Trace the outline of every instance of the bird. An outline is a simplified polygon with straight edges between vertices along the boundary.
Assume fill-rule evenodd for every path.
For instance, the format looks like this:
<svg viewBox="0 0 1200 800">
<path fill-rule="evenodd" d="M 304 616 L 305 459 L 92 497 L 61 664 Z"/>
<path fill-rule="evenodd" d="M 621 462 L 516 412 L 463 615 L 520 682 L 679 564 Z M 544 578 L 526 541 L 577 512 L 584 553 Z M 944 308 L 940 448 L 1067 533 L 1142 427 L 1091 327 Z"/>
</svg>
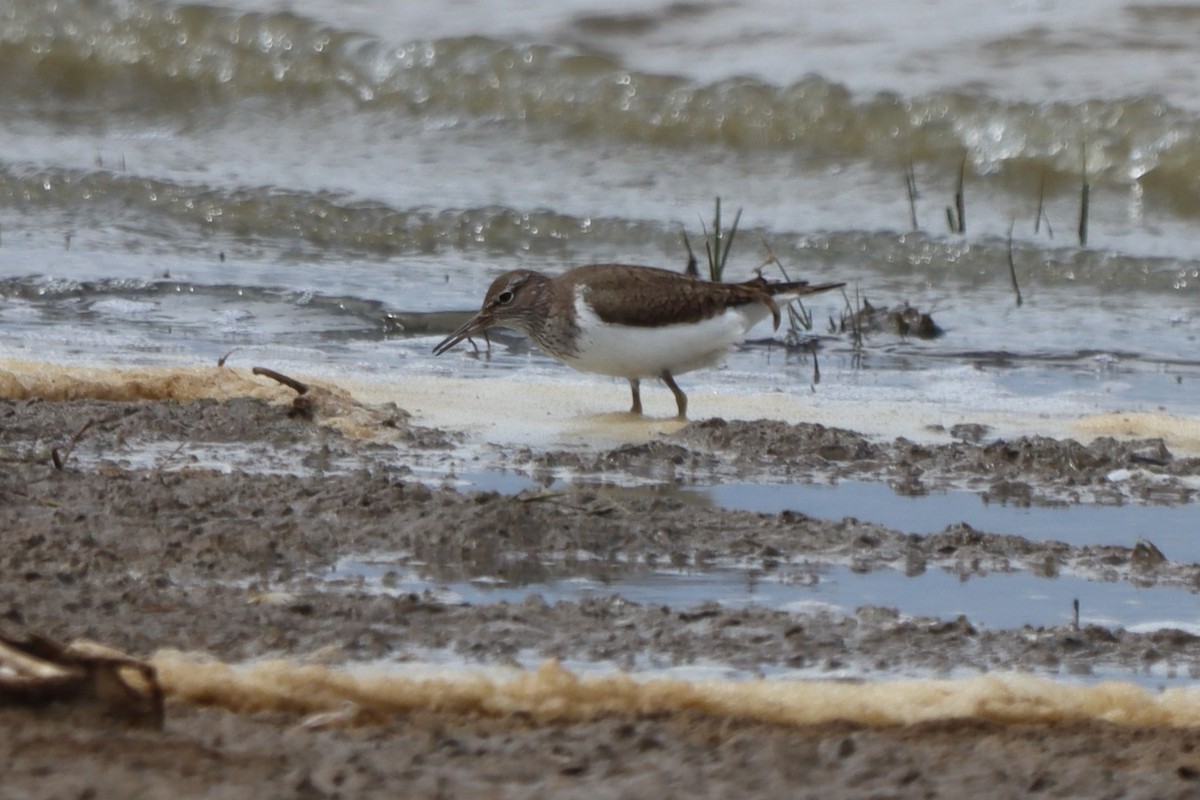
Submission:
<svg viewBox="0 0 1200 800">
<path fill-rule="evenodd" d="M 806 281 L 771 282 L 761 276 L 741 283 L 710 282 L 691 275 L 660 268 L 616 263 L 579 266 L 554 276 L 527 269 L 510 270 L 493 280 L 477 313 L 432 349 L 438 357 L 468 337 L 497 326 L 523 331 L 544 353 L 579 371 L 626 378 L 632 390 L 631 414 L 642 415 L 641 379 L 661 379 L 675 396 L 679 420 L 687 417 L 688 400 L 673 376 L 715 364 L 743 341 L 749 330 L 770 316 L 777 330 L 782 317 L 776 298 L 791 298 L 841 288 L 845 282 L 811 284 Z"/>
</svg>

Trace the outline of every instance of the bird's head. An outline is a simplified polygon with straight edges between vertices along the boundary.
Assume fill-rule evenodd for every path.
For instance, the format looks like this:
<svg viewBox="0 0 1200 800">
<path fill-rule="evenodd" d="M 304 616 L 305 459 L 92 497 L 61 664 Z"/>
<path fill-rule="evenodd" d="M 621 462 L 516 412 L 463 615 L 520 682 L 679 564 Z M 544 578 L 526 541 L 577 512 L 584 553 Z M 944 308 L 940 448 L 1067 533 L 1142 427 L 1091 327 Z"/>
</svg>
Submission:
<svg viewBox="0 0 1200 800">
<path fill-rule="evenodd" d="M 538 304 L 550 279 L 539 273 L 529 270 L 514 270 L 497 277 L 488 289 L 480 311 L 437 345 L 433 351 L 434 355 L 440 355 L 468 337 L 492 327 L 510 327 L 527 332 L 545 312 Z"/>
</svg>

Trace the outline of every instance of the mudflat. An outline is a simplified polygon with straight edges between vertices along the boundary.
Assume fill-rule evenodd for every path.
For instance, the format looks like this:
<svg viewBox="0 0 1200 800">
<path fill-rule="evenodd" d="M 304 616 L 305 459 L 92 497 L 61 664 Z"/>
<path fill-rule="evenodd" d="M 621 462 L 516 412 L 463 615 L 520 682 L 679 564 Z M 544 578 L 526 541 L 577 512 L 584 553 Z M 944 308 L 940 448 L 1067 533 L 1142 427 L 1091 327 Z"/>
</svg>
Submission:
<svg viewBox="0 0 1200 800">
<path fill-rule="evenodd" d="M 709 603 L 685 608 L 644 605 L 614 596 L 546 602 L 535 584 L 578 576 L 616 580 L 670 565 L 694 568 L 731 560 L 764 574 L 806 563 L 846 563 L 861 571 L 946 569 L 965 575 L 1012 569 L 1191 588 L 1200 581 L 1200 566 L 1173 562 L 1152 548 L 1048 543 L 956 526 L 922 537 L 851 519 L 821 520 L 795 512 L 759 514 L 689 504 L 668 490 L 620 489 L 602 479 L 610 474 L 750 474 L 766 467 L 884 481 L 916 493 L 952 480 L 1019 502 L 1058 502 L 1074 493 L 1102 499 L 1117 491 L 1141 502 L 1190 502 L 1200 461 L 1174 457 L 1160 440 L 1075 442 L 1039 438 L 1003 443 L 963 440 L 938 446 L 873 441 L 853 432 L 803 425 L 703 420 L 649 442 L 602 452 L 503 452 L 497 458 L 534 469 L 570 463 L 576 474 L 595 476 L 562 489 L 513 495 L 461 491 L 416 481 L 407 463 L 454 451 L 457 433 L 419 428 L 400 414 L 379 414 L 379 436 L 353 436 L 323 422 L 321 408 L 297 410 L 261 398 L 0 400 L 0 629 L 16 638 L 29 631 L 61 641 L 93 640 L 152 661 L 166 650 L 233 665 L 275 659 L 335 668 L 381 659 L 404 663 L 436 650 L 482 664 L 516 663 L 518 658 L 680 664 L 709 660 L 747 671 L 797 667 L 834 672 L 846 661 L 935 675 L 1047 668 L 1086 676 L 1094 667 L 1200 669 L 1200 638 L 1179 629 L 1140 633 L 1094 625 L 984 630 L 967 619 L 915 618 L 884 606 L 797 612 Z M 583 718 L 432 706 L 385 714 L 364 703 L 328 720 L 266 706 L 252 711 L 169 692 L 165 727 L 158 731 L 64 704 L 0 708 L 0 758 L 7 766 L 0 797 L 607 797 L 692 796 L 904 797 L 1191 797 L 1200 791 L 1200 730 L 1069 715 L 1058 720 L 975 717 L 898 724 L 849 719 L 793 724 L 681 706 L 601 711 Z M 435 581 L 498 579 L 532 587 L 524 602 L 468 605 L 427 593 L 381 593 L 329 572 L 342 558 L 397 552 Z M 1122 468 L 1137 471 L 1117 488 L 1105 477 Z M 214 465 L 228 445 L 238 456 Z"/>
</svg>

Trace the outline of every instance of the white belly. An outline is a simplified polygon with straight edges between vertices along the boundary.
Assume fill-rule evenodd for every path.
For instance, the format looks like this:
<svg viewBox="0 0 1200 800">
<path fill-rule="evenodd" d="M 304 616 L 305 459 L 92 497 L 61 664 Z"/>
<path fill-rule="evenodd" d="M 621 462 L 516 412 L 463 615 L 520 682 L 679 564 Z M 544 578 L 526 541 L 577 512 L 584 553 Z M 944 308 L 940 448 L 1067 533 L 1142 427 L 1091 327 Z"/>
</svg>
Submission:
<svg viewBox="0 0 1200 800">
<path fill-rule="evenodd" d="M 676 375 L 718 363 L 733 347 L 743 341 L 748 330 L 770 314 L 768 309 L 758 303 L 727 310 L 717 316 L 695 323 L 677 324 L 651 328 L 610 324 L 600 320 L 580 297 L 575 304 L 579 337 L 576 355 L 562 359 L 565 364 L 582 371 L 627 378 L 656 378 L 665 370 Z"/>
</svg>

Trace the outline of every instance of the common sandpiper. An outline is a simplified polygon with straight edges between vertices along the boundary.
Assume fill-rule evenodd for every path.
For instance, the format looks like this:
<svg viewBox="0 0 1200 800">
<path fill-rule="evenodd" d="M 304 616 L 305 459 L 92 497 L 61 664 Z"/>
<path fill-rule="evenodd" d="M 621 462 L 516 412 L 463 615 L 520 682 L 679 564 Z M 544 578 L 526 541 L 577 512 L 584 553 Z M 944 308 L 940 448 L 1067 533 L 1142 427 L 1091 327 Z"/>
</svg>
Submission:
<svg viewBox="0 0 1200 800">
<path fill-rule="evenodd" d="M 627 378 L 632 392 L 631 413 L 641 415 L 640 381 L 644 378 L 660 378 L 674 394 L 680 420 L 686 418 L 688 400 L 673 376 L 716 363 L 744 339 L 748 331 L 769 316 L 777 329 L 782 318 L 775 297 L 790 299 L 842 287 L 842 282 L 811 284 L 805 281 L 771 282 L 760 276 L 741 283 L 712 282 L 665 269 L 619 264 L 597 264 L 574 268 L 554 277 L 524 269 L 504 273 L 491 283 L 479 312 L 433 348 L 439 356 L 464 339 L 494 326 L 522 330 L 548 355 L 580 371 Z"/>
</svg>

